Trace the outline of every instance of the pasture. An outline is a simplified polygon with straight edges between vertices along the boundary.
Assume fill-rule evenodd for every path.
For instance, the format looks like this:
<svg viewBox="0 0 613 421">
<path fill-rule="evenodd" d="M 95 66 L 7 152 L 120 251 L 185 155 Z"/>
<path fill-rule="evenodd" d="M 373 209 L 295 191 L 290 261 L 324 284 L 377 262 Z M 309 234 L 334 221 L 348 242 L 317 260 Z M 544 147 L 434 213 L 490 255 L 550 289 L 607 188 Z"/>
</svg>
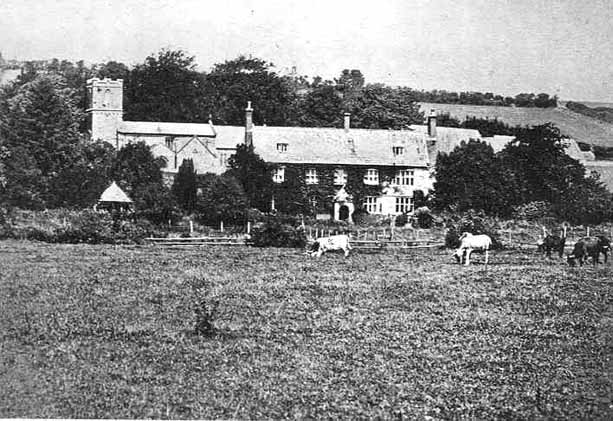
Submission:
<svg viewBox="0 0 613 421">
<path fill-rule="evenodd" d="M 301 250 L 211 247 L 178 249 L 48 244 L 23 241 L 1 241 L 0 246 L 0 417 L 121 418 L 401 418 L 602 418 L 613 418 L 613 264 L 571 268 L 558 259 L 545 260 L 528 250 L 492 252 L 487 272 L 478 254 L 469 268 L 457 265 L 447 249 L 352 253 L 347 259 L 332 252 L 317 260 L 303 255 Z M 200 303 L 219 302 L 215 334 L 209 337 L 194 334 L 195 308 Z"/>
</svg>

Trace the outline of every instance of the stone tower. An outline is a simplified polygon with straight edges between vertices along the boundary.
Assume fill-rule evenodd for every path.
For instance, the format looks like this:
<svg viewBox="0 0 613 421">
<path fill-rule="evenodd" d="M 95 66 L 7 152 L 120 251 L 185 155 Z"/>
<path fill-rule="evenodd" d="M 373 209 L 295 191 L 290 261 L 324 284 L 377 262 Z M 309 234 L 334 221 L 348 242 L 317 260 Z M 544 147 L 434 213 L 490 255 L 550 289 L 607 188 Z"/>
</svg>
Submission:
<svg viewBox="0 0 613 421">
<path fill-rule="evenodd" d="M 87 110 L 90 120 L 91 139 L 96 140 L 103 140 L 117 146 L 117 130 L 123 119 L 123 79 L 114 80 L 106 78 L 105 79 L 93 78 L 87 81 L 87 86 L 89 105 Z"/>
</svg>

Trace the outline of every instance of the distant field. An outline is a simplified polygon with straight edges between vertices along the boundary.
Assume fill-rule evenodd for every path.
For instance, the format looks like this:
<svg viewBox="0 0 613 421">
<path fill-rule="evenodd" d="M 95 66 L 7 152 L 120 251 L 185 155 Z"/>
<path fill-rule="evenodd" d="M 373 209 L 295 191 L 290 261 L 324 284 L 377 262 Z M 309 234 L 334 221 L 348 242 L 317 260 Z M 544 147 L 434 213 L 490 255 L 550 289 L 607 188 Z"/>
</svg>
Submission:
<svg viewBox="0 0 613 421">
<path fill-rule="evenodd" d="M 406 418 L 613 419 L 613 264 L 571 269 L 555 258 L 548 262 L 527 251 L 494 252 L 487 271 L 481 263 L 467 268 L 454 264 L 447 250 L 376 253 L 355 253 L 346 259 L 336 253 L 311 260 L 298 250 L 239 248 L 164 250 L 148 247 L 127 247 L 43 244 L 5 240 L 0 243 L 0 386 L 0 417 L 89 418 L 236 418 L 240 419 L 329 418 Z M 210 338 L 193 335 L 195 296 L 219 301 L 218 334 Z"/>
<path fill-rule="evenodd" d="M 422 111 L 427 112 L 433 108 L 438 112 L 447 113 L 462 121 L 468 116 L 474 116 L 480 118 L 496 118 L 512 126 L 537 125 L 552 122 L 560 129 L 562 133 L 578 141 L 600 146 L 608 146 L 613 147 L 613 125 L 579 114 L 562 107 L 545 109 L 537 108 L 509 107 L 482 106 L 450 104 L 420 103 Z"/>
</svg>

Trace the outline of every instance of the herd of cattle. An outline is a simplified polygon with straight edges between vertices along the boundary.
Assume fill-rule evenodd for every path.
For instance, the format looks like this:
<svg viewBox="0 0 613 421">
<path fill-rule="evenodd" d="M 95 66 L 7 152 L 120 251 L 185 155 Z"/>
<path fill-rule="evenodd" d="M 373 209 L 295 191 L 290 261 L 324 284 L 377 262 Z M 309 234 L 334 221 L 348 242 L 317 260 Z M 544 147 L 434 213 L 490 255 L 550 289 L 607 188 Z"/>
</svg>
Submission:
<svg viewBox="0 0 613 421">
<path fill-rule="evenodd" d="M 583 237 L 574 244 L 572 253 L 567 256 L 568 265 L 575 266 L 578 262 L 581 266 L 591 258 L 594 265 L 599 263 L 600 254 L 604 254 L 604 263 L 608 261 L 608 254 L 611 248 L 610 240 L 603 235 Z M 490 250 L 492 246 L 492 239 L 486 235 L 475 235 L 465 232 L 459 237 L 460 247 L 454 252 L 454 256 L 459 264 L 470 265 L 470 257 L 473 252 L 480 252 L 485 254 L 485 265 L 488 264 Z M 351 249 L 349 235 L 335 235 L 316 239 L 307 253 L 313 256 L 320 257 L 324 252 L 335 250 L 342 250 L 347 258 Z M 560 258 L 563 257 L 566 244 L 566 234 L 562 236 L 547 235 L 538 246 L 538 250 L 543 253 L 549 258 L 552 252 L 557 252 Z"/>
</svg>

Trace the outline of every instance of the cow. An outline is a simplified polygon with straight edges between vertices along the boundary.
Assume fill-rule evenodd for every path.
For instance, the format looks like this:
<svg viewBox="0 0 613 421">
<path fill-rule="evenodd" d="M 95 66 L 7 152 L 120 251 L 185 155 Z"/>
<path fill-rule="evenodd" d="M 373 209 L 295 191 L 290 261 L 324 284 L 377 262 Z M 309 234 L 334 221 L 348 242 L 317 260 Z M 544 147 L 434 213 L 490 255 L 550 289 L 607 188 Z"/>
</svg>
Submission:
<svg viewBox="0 0 613 421">
<path fill-rule="evenodd" d="M 325 237 L 321 237 L 315 240 L 311 248 L 310 252 L 307 252 L 312 256 L 321 257 L 322 254 L 328 251 L 337 250 L 343 250 L 345 257 L 347 257 L 351 248 L 348 235 L 335 235 L 333 236 Z"/>
<path fill-rule="evenodd" d="M 488 252 L 492 245 L 492 241 L 490 237 L 484 234 L 478 235 L 474 235 L 465 231 L 459 238 L 460 244 L 454 255 L 457 261 L 461 264 L 464 258 L 464 253 L 466 253 L 464 265 L 468 266 L 470 263 L 470 254 L 474 251 L 485 253 L 485 265 L 488 265 Z"/>
<path fill-rule="evenodd" d="M 576 262 L 578 262 L 581 267 L 591 256 L 593 265 L 599 264 L 599 256 L 602 252 L 605 256 L 605 262 L 606 264 L 608 251 L 610 250 L 610 243 L 606 237 L 602 236 L 592 236 L 588 237 L 585 237 L 576 242 L 573 249 L 573 252 L 567 256 L 567 261 L 570 266 L 575 266 Z"/>
<path fill-rule="evenodd" d="M 566 239 L 566 237 L 562 237 L 555 235 L 547 235 L 543 240 L 543 242 L 538 245 L 538 251 L 542 252 L 546 254 L 547 258 L 551 258 L 551 251 L 557 252 L 560 258 L 563 257 Z"/>
</svg>

